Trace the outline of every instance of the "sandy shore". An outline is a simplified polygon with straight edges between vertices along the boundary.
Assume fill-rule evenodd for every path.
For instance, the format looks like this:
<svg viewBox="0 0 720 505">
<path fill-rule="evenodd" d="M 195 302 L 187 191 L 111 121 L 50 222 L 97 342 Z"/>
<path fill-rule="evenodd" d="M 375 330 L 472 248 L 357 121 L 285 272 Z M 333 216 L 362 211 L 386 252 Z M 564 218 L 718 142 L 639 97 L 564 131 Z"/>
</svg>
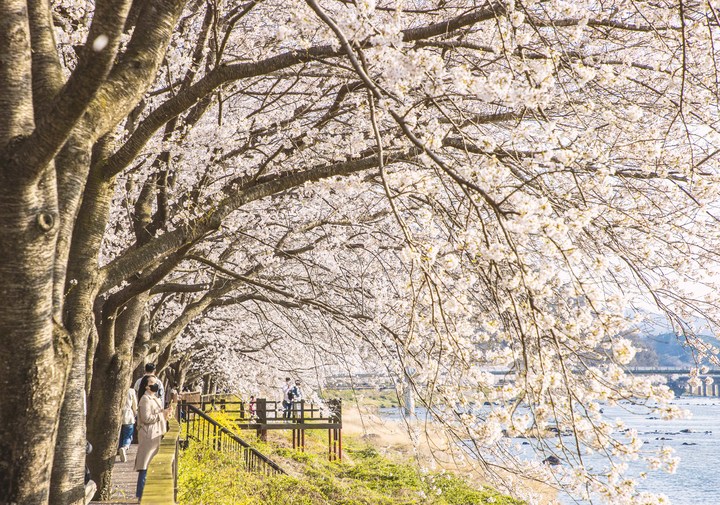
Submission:
<svg viewBox="0 0 720 505">
<path fill-rule="evenodd" d="M 350 435 L 361 437 L 383 452 L 405 455 L 414 455 L 421 459 L 431 456 L 436 452 L 441 455 L 450 451 L 444 436 L 430 425 L 417 422 L 405 422 L 401 420 L 384 419 L 375 414 L 370 410 L 360 410 L 356 407 L 345 407 L 343 413 L 343 432 Z"/>
</svg>

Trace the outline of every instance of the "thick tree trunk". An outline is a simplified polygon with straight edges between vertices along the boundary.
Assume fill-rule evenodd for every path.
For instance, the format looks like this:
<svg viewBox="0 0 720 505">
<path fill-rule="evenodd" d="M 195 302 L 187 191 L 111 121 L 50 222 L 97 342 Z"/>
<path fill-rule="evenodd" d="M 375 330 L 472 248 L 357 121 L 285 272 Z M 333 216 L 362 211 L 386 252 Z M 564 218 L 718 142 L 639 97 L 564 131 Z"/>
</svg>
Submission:
<svg viewBox="0 0 720 505">
<path fill-rule="evenodd" d="M 54 460 L 49 503 L 59 505 L 82 504 L 84 500 L 84 477 L 86 442 L 84 415 L 86 385 L 85 381 L 87 337 L 92 319 L 87 313 L 82 316 L 75 310 L 68 326 L 74 345 L 71 368 L 66 387 L 66 394 L 60 414 L 59 434 L 56 443 L 56 453 L 63 456 Z M 60 210 L 64 218 L 60 226 L 55 259 L 55 284 L 53 298 L 54 314 L 56 318 L 62 317 L 65 298 L 68 294 L 76 310 L 79 291 L 87 294 L 88 278 L 74 279 L 69 288 L 73 292 L 69 294 L 65 281 L 73 227 L 76 221 L 77 209 L 90 165 L 90 147 L 82 135 L 75 134 L 57 158 L 56 164 L 59 174 L 58 187 L 64 197 L 60 204 Z M 83 285 L 76 290 L 75 284 L 81 281 Z"/>
<path fill-rule="evenodd" d="M 146 314 L 142 320 L 137 334 L 135 338 L 134 346 L 133 371 L 133 377 L 141 377 L 144 373 L 144 367 L 150 358 L 143 352 L 139 352 L 147 347 L 147 345 L 151 337 L 149 325 L 149 318 Z"/>
<path fill-rule="evenodd" d="M 97 257 L 109 212 L 113 189 L 113 181 L 106 181 L 93 174 L 89 179 L 84 194 L 69 257 L 73 259 L 68 266 L 68 278 L 75 282 L 68 288 L 65 302 L 67 326 L 72 335 L 73 347 L 73 362 L 71 376 L 68 381 L 66 398 L 60 416 L 60 431 L 56 451 L 64 456 L 54 461 L 50 503 L 54 505 L 68 505 L 82 503 L 84 496 L 84 483 L 86 428 L 85 420 L 88 341 L 94 326 L 93 305 L 97 292 Z"/>
<path fill-rule="evenodd" d="M 178 369 L 177 388 L 179 392 L 182 392 L 184 387 L 185 387 L 185 383 L 187 372 L 187 368 L 182 366 L 181 365 Z"/>
<path fill-rule="evenodd" d="M 93 376 L 87 421 L 88 429 L 88 437 L 94 444 L 94 449 L 88 458 L 88 466 L 98 486 L 96 498 L 107 501 L 110 497 L 112 472 L 117 451 L 120 430 L 122 422 L 122 406 L 125 400 L 127 390 L 132 382 L 132 370 L 133 344 L 140 325 L 148 298 L 145 293 L 133 299 L 119 310 L 114 310 L 103 318 L 99 332 L 99 341 L 93 365 Z"/>
<path fill-rule="evenodd" d="M 85 397 L 85 358 L 84 354 L 73 353 L 73 358 L 67 382 L 65 396 L 59 418 L 61 422 L 56 444 L 55 452 L 57 456 L 53 466 L 50 499 L 51 504 L 62 505 L 83 504 L 85 495 L 84 486 L 84 478 L 86 443 L 84 416 Z"/>
<path fill-rule="evenodd" d="M 55 286 L 53 303 L 54 307 L 54 316 L 59 320 L 63 318 L 65 297 L 67 293 L 66 276 L 73 235 L 73 230 L 76 223 L 76 219 L 89 170 L 92 147 L 88 141 L 86 132 L 76 131 L 56 158 L 56 164 L 58 175 L 59 211 L 62 218 L 59 228 L 57 248 L 55 263 Z M 79 279 L 72 279 L 73 283 Z"/>
<path fill-rule="evenodd" d="M 66 333 L 52 318 L 53 269 L 59 219 L 54 164 L 29 166 L 17 153 L 34 129 L 30 38 L 27 3 L 18 0 L 0 2 L 0 160 L 0 307 L 0 388 L 2 395 L 0 410 L 0 503 L 17 503 L 25 505 L 47 504 L 58 419 L 68 369 L 70 346 Z"/>
<path fill-rule="evenodd" d="M 112 470 L 117 452 L 119 437 L 122 421 L 122 406 L 127 395 L 127 391 L 131 384 L 131 374 L 130 361 L 114 354 L 109 361 L 96 359 L 93 375 L 92 392 L 89 403 L 87 436 L 93 445 L 93 451 L 87 458 L 87 464 L 91 474 L 97 485 L 96 499 L 105 501 L 110 499 Z"/>
<path fill-rule="evenodd" d="M 50 172 L 40 182 L 32 182 L 26 187 L 17 185 L 15 174 L 3 172 L 0 176 L 0 299 L 0 386 L 3 392 L 0 413 L 0 503 L 47 504 L 58 417 L 67 375 L 70 347 L 66 334 L 58 325 L 54 332 L 52 314 L 53 270 L 57 223 L 57 204 L 54 196 L 55 184 Z"/>
</svg>

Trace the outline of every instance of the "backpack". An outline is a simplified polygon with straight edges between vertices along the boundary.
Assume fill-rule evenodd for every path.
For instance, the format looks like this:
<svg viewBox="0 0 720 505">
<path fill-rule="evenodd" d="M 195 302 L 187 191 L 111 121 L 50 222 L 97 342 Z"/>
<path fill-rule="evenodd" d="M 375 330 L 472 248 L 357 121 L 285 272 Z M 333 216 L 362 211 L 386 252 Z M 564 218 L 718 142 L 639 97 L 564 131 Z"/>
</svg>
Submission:
<svg viewBox="0 0 720 505">
<path fill-rule="evenodd" d="M 287 397 L 288 401 L 292 401 L 297 395 L 296 396 L 296 391 L 294 387 L 292 388 L 290 388 L 287 392 Z"/>
</svg>

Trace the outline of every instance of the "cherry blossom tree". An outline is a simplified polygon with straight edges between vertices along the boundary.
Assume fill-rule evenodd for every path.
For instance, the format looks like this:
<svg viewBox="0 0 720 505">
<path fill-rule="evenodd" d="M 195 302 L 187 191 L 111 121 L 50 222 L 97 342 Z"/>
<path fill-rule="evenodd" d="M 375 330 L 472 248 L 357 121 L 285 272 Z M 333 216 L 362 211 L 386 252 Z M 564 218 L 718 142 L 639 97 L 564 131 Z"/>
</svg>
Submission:
<svg viewBox="0 0 720 505">
<path fill-rule="evenodd" d="M 671 417 L 668 388 L 623 373 L 634 352 L 627 337 L 634 305 L 654 303 L 698 350 L 698 360 L 716 360 L 715 350 L 696 337 L 686 321 L 699 313 L 715 328 L 714 275 L 717 270 L 717 13 L 712 2 L 564 1 L 262 1 L 105 0 L 97 2 L 14 0 L 0 4 L 0 169 L 0 254 L 4 276 L 0 317 L 0 368 L 6 408 L 0 409 L 0 502 L 78 504 L 83 498 L 84 439 L 89 437 L 98 447 L 89 461 L 103 495 L 108 492 L 122 396 L 134 369 L 145 359 L 208 348 L 222 318 L 235 318 L 233 353 L 244 357 L 289 348 L 317 370 L 345 362 L 382 361 L 393 378 L 403 378 L 409 366 L 416 395 L 453 436 L 472 442 L 477 463 L 506 483 L 515 471 L 547 480 L 549 470 L 501 460 L 506 434 L 538 435 L 549 423 L 572 433 L 573 444 L 537 437 L 538 450 L 573 464 L 574 480 L 557 482 L 582 497 L 593 492 L 620 503 L 647 498 L 622 476 L 622 462 L 640 455 L 653 467 L 674 467 L 671 454 L 642 455 L 640 439 L 601 417 L 600 402 L 647 402 Z M 605 471 L 591 471 L 583 461 L 588 450 L 606 453 L 613 464 Z M 514 381 L 498 387 L 488 367 L 512 370 Z M 285 365 L 266 358 L 265 377 Z M 488 411 L 472 413 L 484 401 L 495 404 Z M 87 434 L 83 404 L 88 393 Z"/>
</svg>

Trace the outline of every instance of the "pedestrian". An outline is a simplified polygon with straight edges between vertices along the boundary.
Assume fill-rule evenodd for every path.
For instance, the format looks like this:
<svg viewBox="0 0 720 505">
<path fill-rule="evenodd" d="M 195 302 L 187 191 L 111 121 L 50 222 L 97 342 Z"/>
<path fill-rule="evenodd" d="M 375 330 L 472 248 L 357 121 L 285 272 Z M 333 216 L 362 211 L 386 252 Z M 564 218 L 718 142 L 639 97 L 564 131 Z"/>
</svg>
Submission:
<svg viewBox="0 0 720 505">
<path fill-rule="evenodd" d="M 162 400 L 155 395 L 159 390 L 159 381 L 153 374 L 142 378 L 139 386 L 140 394 L 137 425 L 138 425 L 138 448 L 134 468 L 138 473 L 136 492 L 136 497 L 141 499 L 144 489 L 148 465 L 159 449 L 161 440 L 167 429 L 167 420 L 170 416 L 170 409 L 163 409 Z"/>
<path fill-rule="evenodd" d="M 256 408 L 256 399 L 254 395 L 250 395 L 249 406 L 249 411 L 250 417 L 251 419 L 255 418 Z"/>
<path fill-rule="evenodd" d="M 145 374 L 134 383 L 134 388 L 139 402 L 141 395 L 140 388 L 140 384 L 143 378 L 150 376 L 155 376 L 156 365 L 152 363 L 147 363 L 145 366 Z M 156 394 L 161 400 L 162 405 L 164 405 L 165 392 L 162 382 L 158 380 L 159 389 Z"/>
<path fill-rule="evenodd" d="M 179 403 L 177 402 L 182 399 L 176 382 L 173 382 L 170 386 L 168 395 L 167 395 L 169 399 L 168 406 Z"/>
<path fill-rule="evenodd" d="M 293 399 L 293 401 L 299 401 L 303 399 L 303 393 L 301 387 L 301 382 L 300 380 L 296 380 L 294 385 L 292 389 Z"/>
<path fill-rule="evenodd" d="M 132 442 L 134 429 L 138 408 L 137 396 L 134 388 L 130 387 L 127 392 L 122 411 L 122 425 L 121 429 L 118 454 L 122 463 L 127 461 L 127 452 Z"/>
<path fill-rule="evenodd" d="M 84 504 L 86 505 L 90 503 L 95 494 L 97 489 L 97 485 L 92 479 L 89 468 L 86 463 L 84 477 L 84 491 L 85 489 Z M 89 441 L 86 440 L 86 461 L 87 459 L 87 455 L 91 453 L 93 448 Z"/>
<path fill-rule="evenodd" d="M 290 412 L 292 404 L 292 400 L 288 397 L 292 386 L 290 377 L 286 377 L 285 382 L 282 388 L 282 393 L 283 419 L 290 419 Z"/>
<path fill-rule="evenodd" d="M 288 393 L 288 397 L 290 402 L 290 410 L 293 414 L 295 411 L 295 404 L 299 402 L 303 399 L 303 394 L 301 388 L 301 381 L 296 379 L 295 385 L 291 387 Z"/>
</svg>

